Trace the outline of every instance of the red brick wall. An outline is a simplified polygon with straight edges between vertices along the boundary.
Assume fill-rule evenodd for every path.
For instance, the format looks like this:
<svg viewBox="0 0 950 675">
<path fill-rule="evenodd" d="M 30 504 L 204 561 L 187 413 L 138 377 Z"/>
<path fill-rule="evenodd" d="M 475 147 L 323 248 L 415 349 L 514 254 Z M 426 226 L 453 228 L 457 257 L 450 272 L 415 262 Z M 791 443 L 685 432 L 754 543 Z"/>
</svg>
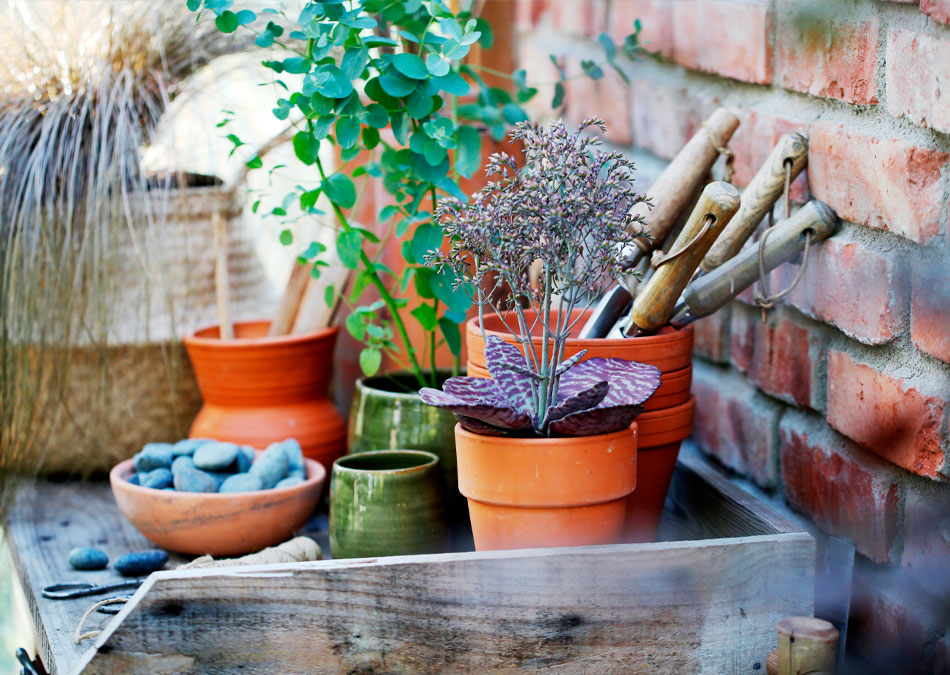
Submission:
<svg viewBox="0 0 950 675">
<path fill-rule="evenodd" d="M 875 1 L 777 0 L 518 0 L 519 55 L 531 81 L 551 81 L 546 53 L 563 53 L 570 73 L 583 58 L 600 59 L 596 36 L 603 30 L 619 42 L 639 17 L 643 24 L 642 39 L 654 56 L 623 62 L 630 86 L 612 73 L 599 82 L 572 81 L 563 113 L 572 122 L 597 113 L 611 124 L 606 140 L 637 159 L 644 189 L 717 105 L 737 108 L 742 122 L 730 144 L 736 155 L 735 183 L 746 185 L 780 134 L 797 129 L 810 137 L 809 167 L 792 188 L 795 203 L 813 197 L 828 202 L 844 220 L 840 233 L 814 253 L 800 286 L 762 322 L 749 292 L 713 317 L 697 324 L 694 392 L 698 402 L 695 440 L 705 451 L 811 520 L 817 529 L 852 540 L 858 552 L 850 645 L 861 658 L 887 672 L 950 672 L 950 447 L 948 443 L 950 380 L 950 0 Z M 798 269 L 788 264 L 773 273 L 773 288 L 782 288 Z"/>
</svg>

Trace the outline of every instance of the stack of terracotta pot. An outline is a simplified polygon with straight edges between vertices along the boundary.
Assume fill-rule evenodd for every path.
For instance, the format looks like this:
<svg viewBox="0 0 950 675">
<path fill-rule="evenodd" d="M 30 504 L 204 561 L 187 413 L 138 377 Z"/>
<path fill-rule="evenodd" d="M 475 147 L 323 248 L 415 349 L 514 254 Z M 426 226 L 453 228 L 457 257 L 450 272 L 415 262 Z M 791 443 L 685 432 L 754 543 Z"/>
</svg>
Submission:
<svg viewBox="0 0 950 675">
<path fill-rule="evenodd" d="M 652 541 L 656 538 L 665 499 L 682 441 L 692 434 L 695 402 L 690 393 L 692 371 L 691 356 L 693 341 L 692 327 L 677 330 L 667 327 L 652 336 L 622 339 L 567 339 L 564 358 L 586 349 L 585 359 L 594 357 L 619 358 L 650 364 L 660 369 L 662 376 L 661 386 L 644 405 L 644 411 L 638 417 L 637 487 L 628 500 L 624 538 L 629 543 Z M 467 323 L 468 376 L 489 377 L 484 355 L 484 339 L 477 318 Z M 494 335 L 515 343 L 498 314 L 489 314 L 484 317 L 486 335 Z M 534 341 L 536 350 L 541 348 L 540 325 Z M 577 331 L 585 324 L 585 317 L 575 323 Z M 529 322 L 535 318 L 533 312 L 525 312 Z"/>
</svg>

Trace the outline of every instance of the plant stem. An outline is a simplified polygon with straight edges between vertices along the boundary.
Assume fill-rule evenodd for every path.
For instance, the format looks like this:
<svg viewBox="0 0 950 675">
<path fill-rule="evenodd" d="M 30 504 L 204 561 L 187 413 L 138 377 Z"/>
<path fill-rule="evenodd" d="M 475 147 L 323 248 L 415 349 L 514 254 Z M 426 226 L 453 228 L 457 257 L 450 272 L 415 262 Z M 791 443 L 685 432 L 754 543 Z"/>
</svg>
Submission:
<svg viewBox="0 0 950 675">
<path fill-rule="evenodd" d="M 394 299 L 379 277 L 372 260 L 368 256 L 365 251 L 360 249 L 360 260 L 372 284 L 377 290 L 390 312 L 392 320 L 395 325 L 407 354 L 412 372 L 421 387 L 425 387 L 427 383 L 416 355 L 416 351 L 412 345 Z M 342 210 L 337 204 L 330 200 L 331 205 L 337 218 L 344 230 L 352 229 Z M 322 180 L 326 181 L 326 175 L 319 157 L 317 157 L 315 162 Z M 308 119 L 308 127 L 312 127 L 312 122 Z"/>
</svg>

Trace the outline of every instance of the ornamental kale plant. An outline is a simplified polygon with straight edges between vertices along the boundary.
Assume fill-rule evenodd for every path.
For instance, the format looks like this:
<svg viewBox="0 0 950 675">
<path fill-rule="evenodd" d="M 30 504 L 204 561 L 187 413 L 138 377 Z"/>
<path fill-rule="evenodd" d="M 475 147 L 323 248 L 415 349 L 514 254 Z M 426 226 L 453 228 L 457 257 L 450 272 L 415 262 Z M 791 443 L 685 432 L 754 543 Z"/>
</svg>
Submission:
<svg viewBox="0 0 950 675">
<path fill-rule="evenodd" d="M 483 130 L 497 140 L 503 138 L 509 125 L 528 119 L 521 106 L 539 92 L 527 83 L 525 71 L 502 73 L 463 61 L 473 46 L 491 47 L 491 26 L 469 10 L 480 3 L 461 2 L 456 13 L 442 0 L 326 0 L 306 2 L 297 16 L 290 16 L 280 6 L 239 10 L 232 0 L 186 0 L 189 10 L 213 14 L 216 27 L 225 34 L 241 30 L 254 32 L 256 46 L 268 52 L 262 65 L 274 73 L 274 84 L 285 92 L 272 114 L 296 127 L 293 145 L 297 159 L 314 170 L 314 179 L 260 212 L 281 219 L 281 243 L 293 246 L 293 220 L 322 214 L 318 199 L 325 197 L 336 219 L 335 252 L 342 264 L 355 272 L 347 304 L 358 304 L 365 290 L 373 289 L 380 300 L 353 308 L 345 324 L 351 334 L 366 345 L 359 359 L 365 374 L 374 375 L 386 351 L 405 363 L 421 387 L 436 382 L 434 350 L 443 340 L 458 359 L 461 346 L 460 324 L 472 302 L 450 265 L 437 270 L 425 264 L 426 253 L 443 245 L 443 231 L 434 213 L 439 195 L 452 195 L 463 201 L 468 199 L 458 186 L 459 177 L 471 177 L 480 165 Z M 353 179 L 362 176 L 381 180 L 391 199 L 377 214 L 386 233 L 370 231 L 349 219 L 359 197 Z M 599 37 L 606 58 L 599 64 L 586 60 L 581 63 L 584 76 L 599 80 L 608 64 L 626 81 L 627 77 L 614 59 L 621 53 L 633 58 L 639 51 L 639 20 L 619 50 L 605 33 Z M 405 273 L 387 267 L 378 257 L 389 237 L 401 242 Z M 325 246 L 315 241 L 301 251 L 300 262 L 313 263 L 312 274 L 319 277 Z M 567 76 L 554 55 L 550 56 L 559 73 L 551 103 L 554 109 L 563 103 Z M 319 152 L 325 143 L 338 146 L 342 166 L 326 167 Z M 411 344 L 406 327 L 410 317 L 421 325 L 427 337 L 424 345 Z M 481 71 L 510 79 L 511 91 L 486 85 Z M 410 309 L 406 291 L 410 282 L 423 303 Z M 329 288 L 326 302 L 334 304 L 340 290 Z M 246 166 L 261 169 L 262 160 L 255 155 Z M 245 144 L 234 134 L 227 135 L 236 149 Z"/>
<path fill-rule="evenodd" d="M 434 250 L 428 258 L 439 268 L 450 268 L 459 286 L 473 288 L 481 320 L 486 305 L 495 310 L 520 348 L 505 357 L 498 338 L 485 338 L 497 360 L 491 373 L 498 389 L 488 393 L 483 384 L 472 384 L 464 403 L 480 410 L 491 403 L 472 395 L 494 396 L 521 415 L 515 425 L 456 410 L 461 415 L 497 427 L 517 430 L 531 426 L 538 434 L 565 433 L 577 423 L 560 421 L 590 407 L 614 423 L 632 420 L 637 408 L 660 383 L 657 369 L 615 359 L 596 360 L 576 365 L 580 355 L 564 361 L 565 343 L 605 283 L 618 277 L 624 254 L 643 223 L 629 214 L 631 207 L 647 199 L 633 189 L 634 165 L 619 152 L 601 152 L 598 139 L 582 133 L 593 126 L 605 132 L 604 122 L 591 117 L 571 132 L 560 120 L 546 128 L 534 123 L 519 123 L 510 138 L 524 143 L 525 163 L 520 168 L 513 157 L 500 152 L 489 159 L 486 175 L 497 176 L 468 205 L 452 199 L 442 200 L 436 213 L 452 243 L 449 254 Z M 459 406 L 445 395 L 458 397 L 462 391 L 455 383 L 440 396 L 427 392 L 428 401 L 441 407 Z M 562 385 L 580 377 L 595 379 L 576 381 L 563 392 Z M 540 348 L 534 344 L 531 336 L 540 336 Z M 581 436 L 593 427 L 584 425 Z M 594 419 L 592 410 L 583 420 Z"/>
<path fill-rule="evenodd" d="M 445 382 L 442 391 L 425 387 L 420 393 L 424 403 L 452 411 L 463 427 L 475 433 L 493 435 L 585 436 L 615 432 L 627 428 L 642 409 L 642 405 L 661 384 L 659 368 L 622 359 L 597 357 L 579 363 L 587 350 L 583 350 L 557 366 L 554 376 L 559 382 L 554 399 L 543 409 L 538 408 L 538 378 L 519 349 L 496 336 L 489 336 L 486 341 L 485 358 L 492 379 L 469 377 L 453 377 Z"/>
</svg>

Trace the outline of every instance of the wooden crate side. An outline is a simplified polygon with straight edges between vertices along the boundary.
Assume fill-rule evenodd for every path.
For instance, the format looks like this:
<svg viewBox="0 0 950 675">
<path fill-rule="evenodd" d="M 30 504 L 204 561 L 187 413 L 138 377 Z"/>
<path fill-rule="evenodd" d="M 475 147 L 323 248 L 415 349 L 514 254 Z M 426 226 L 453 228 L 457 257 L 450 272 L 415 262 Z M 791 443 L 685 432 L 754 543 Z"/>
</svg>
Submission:
<svg viewBox="0 0 950 675">
<path fill-rule="evenodd" d="M 97 642 L 98 651 L 86 660 L 88 673 L 136 672 L 239 673 L 386 672 L 390 673 L 505 672 L 552 668 L 571 673 L 671 672 L 696 673 L 749 672 L 775 647 L 775 626 L 785 615 L 812 614 L 814 541 L 808 534 L 792 533 L 707 541 L 549 550 L 451 554 L 362 561 L 330 561 L 249 569 L 155 574 Z"/>
<path fill-rule="evenodd" d="M 790 521 L 766 504 L 734 484 L 718 469 L 698 455 L 684 452 L 680 456 L 669 490 L 661 528 L 661 538 L 672 540 L 694 540 L 721 537 L 734 537 L 803 532 L 801 527 Z"/>
</svg>

